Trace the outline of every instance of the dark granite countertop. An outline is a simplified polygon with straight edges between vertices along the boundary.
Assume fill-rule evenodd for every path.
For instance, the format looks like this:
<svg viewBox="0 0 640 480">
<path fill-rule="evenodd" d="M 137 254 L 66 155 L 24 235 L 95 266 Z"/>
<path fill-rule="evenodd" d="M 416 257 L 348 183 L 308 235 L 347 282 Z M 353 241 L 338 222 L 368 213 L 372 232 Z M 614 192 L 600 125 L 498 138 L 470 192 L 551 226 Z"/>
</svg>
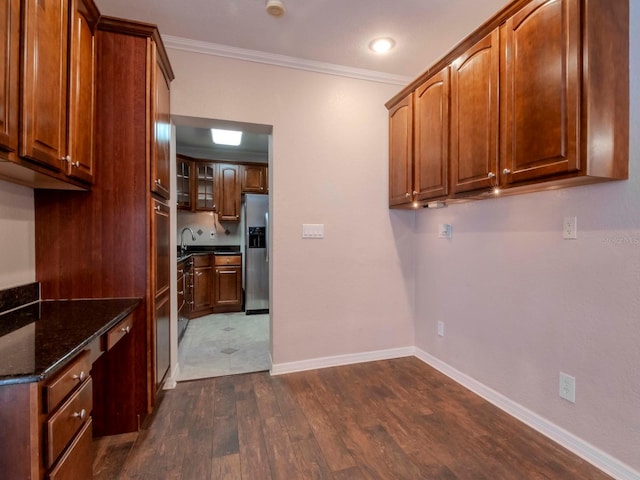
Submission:
<svg viewBox="0 0 640 480">
<path fill-rule="evenodd" d="M 241 255 L 240 245 L 229 245 L 227 246 L 215 245 L 213 246 L 187 246 L 186 250 L 184 254 L 178 248 L 177 261 L 179 262 L 187 259 L 193 255 L 213 254 L 218 255 Z"/>
<path fill-rule="evenodd" d="M 113 299 L 60 300 L 40 301 L 0 315 L 0 385 L 35 382 L 43 380 L 70 360 L 93 340 L 106 332 L 135 309 L 142 300 L 138 298 L 118 298 Z"/>
</svg>

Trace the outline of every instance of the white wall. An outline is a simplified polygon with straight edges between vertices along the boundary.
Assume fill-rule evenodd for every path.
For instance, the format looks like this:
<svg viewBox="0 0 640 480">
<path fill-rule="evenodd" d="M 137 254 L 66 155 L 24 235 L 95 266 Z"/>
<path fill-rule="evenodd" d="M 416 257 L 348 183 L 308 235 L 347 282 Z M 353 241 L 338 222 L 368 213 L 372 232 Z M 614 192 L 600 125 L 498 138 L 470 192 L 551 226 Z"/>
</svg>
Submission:
<svg viewBox="0 0 640 480">
<path fill-rule="evenodd" d="M 273 234 L 271 262 L 272 271 L 272 293 L 273 361 L 277 364 L 331 356 L 413 346 L 413 282 L 411 257 L 413 213 L 387 211 L 387 113 L 383 103 L 397 92 L 398 87 L 169 49 L 169 54 L 176 78 L 172 85 L 171 113 L 178 115 L 247 122 L 273 126 L 273 158 L 270 167 L 271 222 Z M 325 240 L 301 240 L 301 223 L 325 223 Z"/>
<path fill-rule="evenodd" d="M 33 189 L 17 185 L 0 180 L 0 289 L 10 288 L 35 281 L 35 234 Z"/>
<path fill-rule="evenodd" d="M 640 137 L 640 0 L 631 0 L 631 69 L 630 180 L 457 205 L 440 210 L 417 213 L 416 346 L 640 471 Z M 558 397 L 560 370 L 576 377 L 576 404 L 572 404 Z M 563 240 L 561 231 L 563 216 L 578 216 L 578 240 Z M 453 223 L 453 239 L 440 241 L 436 235 L 438 223 Z M 445 337 L 436 336 L 438 320 L 445 322 Z"/>
</svg>

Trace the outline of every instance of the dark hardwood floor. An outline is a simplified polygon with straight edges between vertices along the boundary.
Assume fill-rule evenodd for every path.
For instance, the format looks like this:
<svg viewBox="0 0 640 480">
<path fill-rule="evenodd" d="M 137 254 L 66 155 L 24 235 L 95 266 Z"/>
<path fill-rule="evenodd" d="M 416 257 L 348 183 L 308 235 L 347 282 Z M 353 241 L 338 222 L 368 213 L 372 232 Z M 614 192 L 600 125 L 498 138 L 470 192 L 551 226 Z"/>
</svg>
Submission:
<svg viewBox="0 0 640 480">
<path fill-rule="evenodd" d="M 207 479 L 282 480 L 315 479 L 353 480 L 366 479 L 472 479 L 476 480 L 531 479 L 610 479 L 605 474 L 415 358 L 410 357 L 271 377 L 268 373 L 248 374 L 182 383 L 166 394 L 150 426 L 137 434 L 98 439 L 94 470 L 96 479 L 164 479 L 199 480 Z"/>
</svg>

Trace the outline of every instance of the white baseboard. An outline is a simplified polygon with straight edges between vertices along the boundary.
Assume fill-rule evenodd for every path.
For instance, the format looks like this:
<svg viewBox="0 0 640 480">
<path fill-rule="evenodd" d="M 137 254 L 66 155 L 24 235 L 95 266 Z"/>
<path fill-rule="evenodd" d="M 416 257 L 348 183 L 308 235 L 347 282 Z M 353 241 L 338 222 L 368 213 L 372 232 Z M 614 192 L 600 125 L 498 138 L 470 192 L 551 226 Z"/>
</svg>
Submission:
<svg viewBox="0 0 640 480">
<path fill-rule="evenodd" d="M 608 474 L 619 480 L 640 480 L 640 473 L 629 466 L 619 461 L 613 457 L 535 413 L 456 369 L 435 357 L 416 347 L 414 351 L 416 357 L 485 399 L 507 413 L 561 445 Z"/>
<path fill-rule="evenodd" d="M 165 381 L 163 385 L 163 389 L 166 390 L 175 389 L 177 385 L 177 379 L 180 372 L 180 368 L 179 363 L 176 363 L 174 367 Z"/>
<path fill-rule="evenodd" d="M 400 348 L 360 353 L 317 358 L 301 361 L 276 364 L 272 362 L 271 371 L 271 375 L 278 375 L 297 372 L 345 365 L 410 356 L 414 355 L 415 347 L 404 347 Z"/>
</svg>

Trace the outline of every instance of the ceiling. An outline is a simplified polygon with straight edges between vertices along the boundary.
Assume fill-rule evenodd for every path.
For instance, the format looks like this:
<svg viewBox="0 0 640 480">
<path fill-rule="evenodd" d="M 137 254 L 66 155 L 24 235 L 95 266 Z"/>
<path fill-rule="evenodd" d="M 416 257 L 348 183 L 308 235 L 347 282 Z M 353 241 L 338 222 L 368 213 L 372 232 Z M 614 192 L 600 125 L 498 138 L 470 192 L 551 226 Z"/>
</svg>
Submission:
<svg viewBox="0 0 640 480">
<path fill-rule="evenodd" d="M 507 0 L 282 0 L 286 8 L 285 15 L 277 18 L 266 14 L 266 0 L 95 0 L 102 14 L 157 24 L 169 49 L 172 43 L 205 45 L 217 49 L 231 47 L 230 51 L 278 59 L 308 62 L 316 66 L 333 66 L 355 72 L 373 72 L 384 81 L 385 76 L 394 79 L 394 83 L 408 83 L 506 4 Z M 371 40 L 381 36 L 391 36 L 397 44 L 391 52 L 383 55 L 372 53 L 368 46 Z M 191 132 L 193 136 L 204 138 L 206 132 Z"/>
</svg>

